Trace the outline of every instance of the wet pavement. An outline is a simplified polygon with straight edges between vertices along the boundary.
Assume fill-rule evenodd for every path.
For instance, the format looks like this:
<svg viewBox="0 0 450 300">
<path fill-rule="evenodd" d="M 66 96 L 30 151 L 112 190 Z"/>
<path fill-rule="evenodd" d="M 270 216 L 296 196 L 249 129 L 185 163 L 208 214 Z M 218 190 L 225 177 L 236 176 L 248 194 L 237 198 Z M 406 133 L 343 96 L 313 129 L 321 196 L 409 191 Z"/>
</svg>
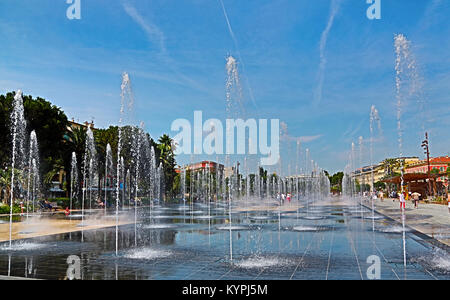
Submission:
<svg viewBox="0 0 450 300">
<path fill-rule="evenodd" d="M 413 204 L 409 201 L 407 203 L 407 208 L 405 212 L 406 216 L 406 225 L 443 243 L 450 246 L 450 214 L 447 205 L 429 204 L 424 204 L 422 203 L 418 205 L 418 209 L 415 209 Z M 398 200 L 386 199 L 382 201 L 379 199 L 375 201 L 375 209 L 379 212 L 401 223 L 401 213 Z M 371 208 L 371 202 L 367 200 L 364 204 Z"/>
<path fill-rule="evenodd" d="M 44 279 L 67 279 L 68 258 L 75 256 L 80 260 L 80 278 L 85 280 L 102 279 L 112 280 L 119 279 L 190 279 L 194 280 L 287 279 L 317 279 L 322 280 L 347 279 L 366 280 L 373 262 L 369 258 L 376 256 L 380 261 L 381 279 L 389 280 L 408 279 L 450 279 L 450 255 L 436 240 L 412 230 L 407 230 L 404 241 L 402 225 L 387 217 L 377 214 L 372 219 L 372 212 L 354 203 L 343 203 L 339 201 L 326 201 L 315 203 L 305 203 L 267 210 L 260 207 L 236 208 L 232 210 L 232 223 L 228 222 L 227 204 L 208 206 L 204 204 L 192 206 L 174 205 L 139 209 L 139 224 L 120 225 L 118 239 L 118 256 L 116 256 L 116 236 L 114 227 L 86 229 L 82 232 L 78 231 L 14 241 L 12 250 L 8 248 L 8 243 L 0 243 L 0 275 Z M 404 267 L 403 242 L 405 242 L 407 263 Z"/>
</svg>

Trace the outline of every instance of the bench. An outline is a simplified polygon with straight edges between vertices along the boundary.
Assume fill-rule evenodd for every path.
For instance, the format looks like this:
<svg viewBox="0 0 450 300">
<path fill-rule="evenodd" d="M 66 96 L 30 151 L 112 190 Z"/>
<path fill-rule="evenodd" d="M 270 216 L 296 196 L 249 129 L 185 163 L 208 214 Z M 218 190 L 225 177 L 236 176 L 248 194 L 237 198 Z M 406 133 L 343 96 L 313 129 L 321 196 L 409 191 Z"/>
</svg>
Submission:
<svg viewBox="0 0 450 300">
<path fill-rule="evenodd" d="M 60 209 L 57 204 L 58 203 L 52 202 L 54 203 L 50 203 L 50 204 L 52 208 L 50 209 L 45 205 L 46 204 L 42 202 L 38 202 L 40 209 L 44 211 L 47 210 L 53 211 L 52 210 L 56 212 L 59 208 Z"/>
<path fill-rule="evenodd" d="M 61 209 L 56 202 L 51 202 L 50 205 L 52 206 L 52 210 L 56 211 L 60 209 Z"/>
</svg>

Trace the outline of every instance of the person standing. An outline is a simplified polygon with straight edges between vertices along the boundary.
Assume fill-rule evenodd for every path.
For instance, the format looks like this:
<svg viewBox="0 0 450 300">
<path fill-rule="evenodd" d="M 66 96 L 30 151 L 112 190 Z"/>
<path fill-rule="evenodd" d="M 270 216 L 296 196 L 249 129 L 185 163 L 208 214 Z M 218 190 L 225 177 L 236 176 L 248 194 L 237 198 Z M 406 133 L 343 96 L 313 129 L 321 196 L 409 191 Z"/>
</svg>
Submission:
<svg viewBox="0 0 450 300">
<path fill-rule="evenodd" d="M 402 210 L 406 209 L 406 203 L 405 194 L 407 193 L 400 193 L 399 197 L 400 201 L 400 208 L 401 210 L 404 209 Z"/>
<path fill-rule="evenodd" d="M 382 203 L 384 200 L 384 192 L 381 190 L 380 189 L 379 196 L 379 197 Z"/>
<path fill-rule="evenodd" d="M 413 200 L 414 204 L 414 206 L 417 210 L 418 209 L 418 205 L 420 198 L 421 194 L 420 194 L 416 192 L 415 191 L 412 195 Z"/>
</svg>

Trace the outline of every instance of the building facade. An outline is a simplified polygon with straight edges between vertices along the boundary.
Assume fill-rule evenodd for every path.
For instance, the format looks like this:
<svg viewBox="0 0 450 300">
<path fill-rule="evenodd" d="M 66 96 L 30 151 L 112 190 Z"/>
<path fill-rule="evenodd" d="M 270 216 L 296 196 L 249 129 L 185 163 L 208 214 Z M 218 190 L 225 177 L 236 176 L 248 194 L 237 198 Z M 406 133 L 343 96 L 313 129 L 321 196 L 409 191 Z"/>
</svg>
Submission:
<svg viewBox="0 0 450 300">
<path fill-rule="evenodd" d="M 215 173 L 217 169 L 220 172 L 224 171 L 224 165 L 211 161 L 204 161 L 192 164 L 191 164 L 183 168 L 179 166 L 176 170 L 177 173 L 181 173 L 183 169 L 194 172 L 201 171 L 208 169 L 210 172 Z"/>
<path fill-rule="evenodd" d="M 373 183 L 380 182 L 391 174 L 396 173 L 400 173 L 402 164 L 403 162 L 403 167 L 405 170 L 409 167 L 421 161 L 418 157 L 401 157 L 399 158 L 390 159 L 393 161 L 393 164 L 389 166 L 385 163 L 387 160 L 379 163 L 372 166 L 366 166 L 362 168 L 357 169 L 352 173 L 352 177 L 358 181 L 358 183 L 362 185 L 367 184 L 371 187 L 371 190 L 373 190 Z M 371 180 L 373 175 L 373 181 Z"/>
<path fill-rule="evenodd" d="M 410 165 L 405 169 L 405 173 L 412 174 L 428 174 L 428 167 L 430 172 L 441 174 L 445 174 L 446 173 L 450 163 L 450 159 L 449 155 L 444 157 L 430 158 L 430 165 L 428 166 L 427 160 L 422 160 Z M 437 182 L 441 182 L 448 187 L 448 180 L 447 176 L 441 176 L 436 179 Z"/>
</svg>

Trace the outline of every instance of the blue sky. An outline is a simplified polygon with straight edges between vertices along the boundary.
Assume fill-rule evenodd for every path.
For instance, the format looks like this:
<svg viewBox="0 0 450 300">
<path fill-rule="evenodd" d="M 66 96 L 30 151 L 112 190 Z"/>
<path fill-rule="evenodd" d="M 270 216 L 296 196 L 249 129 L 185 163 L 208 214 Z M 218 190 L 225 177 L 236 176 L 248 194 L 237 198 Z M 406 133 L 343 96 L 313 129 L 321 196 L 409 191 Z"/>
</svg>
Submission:
<svg viewBox="0 0 450 300">
<path fill-rule="evenodd" d="M 332 171 L 342 170 L 347 163 L 352 141 L 358 144 L 358 138 L 363 135 L 365 143 L 363 163 L 369 163 L 369 117 L 371 105 L 379 109 L 383 132 L 376 134 L 374 145 L 374 161 L 398 155 L 395 89 L 395 56 L 393 42 L 394 34 L 403 33 L 410 40 L 421 78 L 425 108 L 420 110 L 414 100 L 406 103 L 402 121 L 405 129 L 403 154 L 421 156 L 422 124 L 430 131 L 432 155 L 447 155 L 450 151 L 450 37 L 450 2 L 445 0 L 414 1 L 404 0 L 382 0 L 382 20 L 369 20 L 366 16 L 366 0 L 245 0 L 222 0 L 235 38 L 230 32 L 219 0 L 81 0 L 82 20 L 67 20 L 65 0 L 1 0 L 0 5 L 0 92 L 22 89 L 25 94 L 44 97 L 62 108 L 70 118 L 83 121 L 95 118 L 96 126 L 103 128 L 119 120 L 121 72 L 130 73 L 136 101 L 136 117 L 146 123 L 146 129 L 155 137 L 169 131 L 172 121 L 179 118 L 193 119 L 193 110 L 202 110 L 205 118 L 225 119 L 225 57 L 230 54 L 238 58 L 247 118 L 278 118 L 287 124 L 290 137 L 303 137 L 303 149 L 309 148 L 313 159 L 323 168 Z M 294 164 L 295 144 L 283 141 L 284 162 Z"/>
</svg>

